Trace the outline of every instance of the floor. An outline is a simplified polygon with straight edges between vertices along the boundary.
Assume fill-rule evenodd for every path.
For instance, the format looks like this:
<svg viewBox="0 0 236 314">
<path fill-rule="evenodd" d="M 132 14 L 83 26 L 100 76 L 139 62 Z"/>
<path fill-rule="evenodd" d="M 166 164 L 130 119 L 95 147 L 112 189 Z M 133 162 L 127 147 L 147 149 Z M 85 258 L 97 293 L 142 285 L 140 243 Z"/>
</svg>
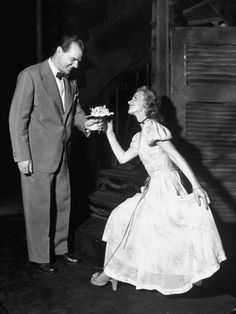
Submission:
<svg viewBox="0 0 236 314">
<path fill-rule="evenodd" d="M 103 287 L 97 287 L 90 284 L 90 278 L 93 273 L 101 269 L 104 246 L 102 245 L 101 236 L 105 221 L 89 215 L 75 230 L 75 253 L 83 258 L 81 263 L 76 266 L 70 266 L 58 262 L 59 272 L 55 275 L 47 275 L 37 272 L 27 261 L 24 220 L 19 196 L 15 195 L 10 200 L 1 202 L 0 213 L 0 314 L 6 313 L 15 314 L 87 314 L 91 313 L 102 314 L 118 313 L 131 314 L 235 314 L 236 312 L 236 226 L 230 226 L 220 229 L 228 260 L 222 263 L 221 269 L 213 276 L 205 280 L 202 287 L 194 287 L 187 293 L 181 295 L 165 296 L 155 291 L 136 290 L 133 286 L 121 283 L 116 292 L 112 291 L 110 283 Z"/>
</svg>

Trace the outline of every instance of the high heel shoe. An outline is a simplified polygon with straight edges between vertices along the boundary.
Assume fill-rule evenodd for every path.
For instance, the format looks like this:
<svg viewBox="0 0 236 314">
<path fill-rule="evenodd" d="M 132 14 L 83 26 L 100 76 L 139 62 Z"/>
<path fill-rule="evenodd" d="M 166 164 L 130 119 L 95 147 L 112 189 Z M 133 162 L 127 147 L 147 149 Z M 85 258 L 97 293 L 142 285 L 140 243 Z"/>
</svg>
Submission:
<svg viewBox="0 0 236 314">
<path fill-rule="evenodd" d="M 102 273 L 96 272 L 98 273 L 93 274 L 91 278 L 91 284 L 98 286 L 103 286 L 107 284 L 109 282 L 111 282 L 112 286 L 112 290 L 115 291 L 117 290 L 118 282 L 118 281 L 108 276 L 103 272 Z"/>
<path fill-rule="evenodd" d="M 193 285 L 197 286 L 199 286 L 197 287 L 202 286 L 202 280 L 200 280 L 198 281 L 193 283 Z"/>
</svg>

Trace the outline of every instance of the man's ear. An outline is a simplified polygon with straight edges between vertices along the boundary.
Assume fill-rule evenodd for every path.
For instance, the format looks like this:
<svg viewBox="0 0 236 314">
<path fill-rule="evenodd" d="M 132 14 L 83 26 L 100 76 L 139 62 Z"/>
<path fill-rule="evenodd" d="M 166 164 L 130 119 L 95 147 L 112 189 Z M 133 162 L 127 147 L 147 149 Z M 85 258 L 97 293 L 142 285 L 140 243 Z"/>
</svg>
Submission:
<svg viewBox="0 0 236 314">
<path fill-rule="evenodd" d="M 58 54 L 62 54 L 63 50 L 62 50 L 61 46 L 58 46 L 56 50 L 56 51 Z"/>
</svg>

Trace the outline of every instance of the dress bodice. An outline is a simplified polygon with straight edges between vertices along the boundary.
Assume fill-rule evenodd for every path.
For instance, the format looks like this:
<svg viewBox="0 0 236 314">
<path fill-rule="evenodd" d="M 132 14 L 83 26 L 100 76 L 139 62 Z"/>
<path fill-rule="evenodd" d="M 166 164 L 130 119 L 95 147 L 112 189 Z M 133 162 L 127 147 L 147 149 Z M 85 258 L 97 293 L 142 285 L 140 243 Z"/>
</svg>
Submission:
<svg viewBox="0 0 236 314">
<path fill-rule="evenodd" d="M 159 123 L 153 120 L 149 119 L 141 126 L 142 128 L 141 132 L 136 133 L 133 137 L 130 145 L 138 154 L 140 159 L 149 175 L 151 176 L 160 171 L 161 170 L 170 170 L 175 168 L 174 165 L 164 150 L 160 147 L 159 143 L 165 141 L 170 140 L 172 137 L 170 131 L 165 127 Z"/>
</svg>

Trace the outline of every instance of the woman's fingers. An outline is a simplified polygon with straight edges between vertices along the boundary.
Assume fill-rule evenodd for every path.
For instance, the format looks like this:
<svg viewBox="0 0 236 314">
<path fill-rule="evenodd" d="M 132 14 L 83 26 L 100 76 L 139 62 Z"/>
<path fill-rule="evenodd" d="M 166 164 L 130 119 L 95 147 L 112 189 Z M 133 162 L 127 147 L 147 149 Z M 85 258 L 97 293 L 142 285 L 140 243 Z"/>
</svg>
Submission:
<svg viewBox="0 0 236 314">
<path fill-rule="evenodd" d="M 208 209 L 208 205 L 210 202 L 209 198 L 206 192 L 203 188 L 198 188 L 200 189 L 195 189 L 193 192 L 196 200 L 199 206 L 204 205 L 205 209 Z"/>
</svg>

